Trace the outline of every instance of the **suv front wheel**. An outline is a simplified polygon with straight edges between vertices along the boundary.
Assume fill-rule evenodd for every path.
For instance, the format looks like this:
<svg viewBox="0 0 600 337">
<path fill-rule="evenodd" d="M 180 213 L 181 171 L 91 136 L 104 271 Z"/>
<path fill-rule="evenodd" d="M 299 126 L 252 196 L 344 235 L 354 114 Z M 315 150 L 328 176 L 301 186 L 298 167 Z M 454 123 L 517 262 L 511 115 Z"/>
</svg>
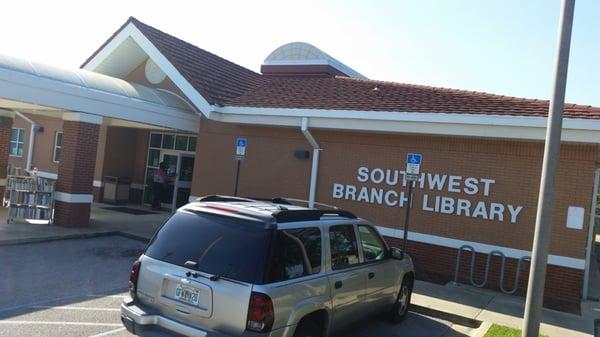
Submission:
<svg viewBox="0 0 600 337">
<path fill-rule="evenodd" d="M 412 292 L 414 282 L 410 276 L 405 276 L 402 282 L 398 296 L 396 302 L 393 307 L 389 314 L 392 321 L 398 323 L 402 321 L 406 317 L 410 303 Z"/>
</svg>

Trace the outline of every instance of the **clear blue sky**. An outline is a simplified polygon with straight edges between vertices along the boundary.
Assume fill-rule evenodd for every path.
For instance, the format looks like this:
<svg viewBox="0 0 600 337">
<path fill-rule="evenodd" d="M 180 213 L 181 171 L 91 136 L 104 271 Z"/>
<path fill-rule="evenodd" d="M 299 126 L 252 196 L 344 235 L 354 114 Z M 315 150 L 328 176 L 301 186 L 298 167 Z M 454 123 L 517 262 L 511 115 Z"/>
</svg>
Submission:
<svg viewBox="0 0 600 337">
<path fill-rule="evenodd" d="M 560 0 L 429 0 L 409 1 L 400 0 L 360 1 L 356 0 L 306 1 L 265 0 L 243 1 L 196 1 L 174 0 L 166 1 L 114 0 L 83 2 L 57 1 L 13 1 L 3 4 L 3 18 L 0 22 L 0 53 L 23 57 L 66 67 L 77 67 L 131 15 L 147 23 L 242 65 L 257 71 L 265 57 L 280 44 L 293 41 L 305 41 L 313 44 L 370 78 L 393 81 L 490 92 L 521 97 L 550 98 Z M 577 0 L 567 94 L 567 101 L 600 106 L 600 0 Z"/>
</svg>

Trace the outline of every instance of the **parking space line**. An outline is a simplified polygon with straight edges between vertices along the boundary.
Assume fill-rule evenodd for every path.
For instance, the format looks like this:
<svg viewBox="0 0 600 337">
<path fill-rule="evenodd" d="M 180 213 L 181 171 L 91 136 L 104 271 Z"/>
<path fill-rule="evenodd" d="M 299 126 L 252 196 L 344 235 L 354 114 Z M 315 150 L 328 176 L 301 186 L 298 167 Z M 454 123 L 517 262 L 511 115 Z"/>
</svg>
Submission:
<svg viewBox="0 0 600 337">
<path fill-rule="evenodd" d="M 120 295 L 105 295 L 99 294 L 89 295 L 85 295 L 74 295 L 39 301 L 27 304 L 23 304 L 4 308 L 0 309 L 0 313 L 26 308 L 30 308 L 31 306 L 40 304 L 49 303 L 66 300 L 75 299 L 82 299 L 82 300 L 86 297 L 104 297 L 123 298 L 128 296 Z M 107 293 L 117 292 L 122 292 L 126 291 L 126 288 L 119 288 L 117 289 L 107 290 Z"/>
<path fill-rule="evenodd" d="M 93 294 L 87 295 L 89 297 L 94 297 L 111 298 L 122 298 L 129 297 L 126 295 L 105 295 L 97 294 L 99 295 Z"/>
<path fill-rule="evenodd" d="M 75 322 L 53 321 L 36 321 L 14 320 L 0 320 L 0 325 L 20 324 L 39 325 L 63 325 L 86 326 L 99 326 L 118 327 L 122 327 L 122 324 L 112 323 L 106 323 L 84 322 Z"/>
<path fill-rule="evenodd" d="M 89 337 L 101 337 L 110 335 L 115 333 L 120 332 L 125 330 L 125 327 L 123 327 L 116 329 L 112 330 L 102 333 L 91 336 Z"/>
<path fill-rule="evenodd" d="M 37 309 L 48 309 L 69 310 L 74 310 L 93 311 L 111 311 L 118 312 L 121 310 L 118 308 L 109 308 L 89 307 L 67 306 L 43 306 L 40 305 L 36 306 L 32 306 L 32 308 Z"/>
</svg>

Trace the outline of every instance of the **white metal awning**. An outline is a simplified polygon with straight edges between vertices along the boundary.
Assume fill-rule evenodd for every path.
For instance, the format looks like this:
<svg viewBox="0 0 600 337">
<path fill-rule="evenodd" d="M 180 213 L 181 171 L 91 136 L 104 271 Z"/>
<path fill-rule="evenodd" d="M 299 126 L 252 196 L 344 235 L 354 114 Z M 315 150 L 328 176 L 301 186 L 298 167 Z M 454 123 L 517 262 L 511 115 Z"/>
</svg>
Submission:
<svg viewBox="0 0 600 337">
<path fill-rule="evenodd" d="M 65 112 L 79 112 L 103 117 L 108 119 L 121 120 L 136 123 L 197 133 L 200 119 L 194 107 L 183 98 L 173 92 L 156 88 L 152 88 L 82 69 L 68 70 L 11 57 L 0 55 L 0 109 L 17 110 L 59 117 Z"/>
</svg>

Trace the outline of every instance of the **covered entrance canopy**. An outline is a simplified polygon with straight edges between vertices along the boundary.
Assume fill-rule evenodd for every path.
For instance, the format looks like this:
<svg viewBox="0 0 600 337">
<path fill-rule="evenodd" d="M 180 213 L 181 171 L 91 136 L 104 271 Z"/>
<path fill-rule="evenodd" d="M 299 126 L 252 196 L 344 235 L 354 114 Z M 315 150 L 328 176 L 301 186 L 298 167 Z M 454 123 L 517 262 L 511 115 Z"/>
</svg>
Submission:
<svg viewBox="0 0 600 337">
<path fill-rule="evenodd" d="M 153 88 L 83 69 L 69 70 L 0 55 L 0 145 L 0 178 L 6 177 L 11 131 L 14 115 L 21 112 L 52 117 L 63 120 L 61 158 L 58 164 L 58 176 L 56 185 L 54 223 L 66 226 L 85 226 L 89 220 L 96 159 L 99 152 L 98 145 L 101 125 L 150 129 L 162 132 L 198 134 L 200 118 L 196 108 L 176 93 L 160 88 Z M 6 179 L 0 179 L 0 197 L 6 185 Z"/>
<path fill-rule="evenodd" d="M 0 109 L 11 111 L 23 110 L 32 113 L 61 118 L 64 113 L 76 112 L 104 118 L 103 124 L 120 126 L 165 128 L 197 133 L 199 128 L 199 117 L 194 107 L 177 94 L 163 89 L 152 88 L 82 69 L 68 70 L 0 55 Z"/>
</svg>

